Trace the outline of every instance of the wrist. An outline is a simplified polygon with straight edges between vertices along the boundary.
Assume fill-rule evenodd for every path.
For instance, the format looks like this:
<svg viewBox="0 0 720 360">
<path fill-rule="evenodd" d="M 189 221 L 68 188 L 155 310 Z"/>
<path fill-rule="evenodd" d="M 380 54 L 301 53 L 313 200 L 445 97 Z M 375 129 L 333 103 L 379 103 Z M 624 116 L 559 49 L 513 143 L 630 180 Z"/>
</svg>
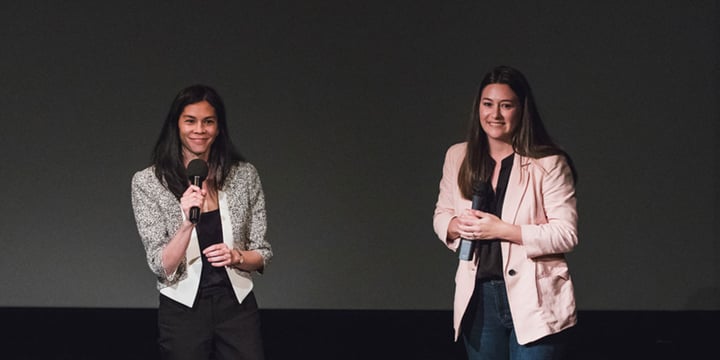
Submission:
<svg viewBox="0 0 720 360">
<path fill-rule="evenodd" d="M 181 224 L 181 227 L 187 229 L 193 228 L 195 225 L 188 219 L 190 218 L 185 218 Z"/>
<path fill-rule="evenodd" d="M 233 249 L 232 252 L 233 257 L 232 262 L 234 267 L 240 267 L 244 262 L 244 257 L 241 251 L 237 249 Z"/>
<path fill-rule="evenodd" d="M 460 238 L 460 234 L 458 228 L 458 224 L 457 226 L 458 221 L 457 217 L 453 217 L 449 223 L 448 226 L 446 234 L 446 240 L 451 241 L 449 240 L 454 240 Z"/>
</svg>

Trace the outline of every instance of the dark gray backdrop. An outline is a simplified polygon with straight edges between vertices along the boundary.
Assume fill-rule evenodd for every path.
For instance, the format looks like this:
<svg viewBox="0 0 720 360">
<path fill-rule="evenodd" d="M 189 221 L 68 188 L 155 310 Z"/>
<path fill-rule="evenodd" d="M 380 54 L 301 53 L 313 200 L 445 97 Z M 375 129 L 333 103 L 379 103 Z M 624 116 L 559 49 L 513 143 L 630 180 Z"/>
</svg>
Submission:
<svg viewBox="0 0 720 360">
<path fill-rule="evenodd" d="M 256 284 L 260 307 L 336 309 L 450 309 L 456 258 L 432 233 L 432 216 L 445 148 L 462 139 L 476 87 L 483 73 L 496 64 L 515 65 L 529 77 L 549 131 L 573 155 L 579 171 L 580 246 L 569 258 L 581 310 L 720 310 L 718 255 L 718 63 L 718 4 L 713 1 L 536 2 L 446 1 L 304 1 L 7 2 L 0 6 L 0 100 L 2 167 L 0 214 L 0 306 L 79 307 L 156 307 L 157 294 L 133 220 L 129 196 L 131 175 L 148 164 L 150 151 L 172 98 L 181 87 L 198 82 L 215 86 L 226 100 L 232 136 L 243 153 L 259 170 L 266 193 L 270 240 L 277 256 Z"/>
</svg>

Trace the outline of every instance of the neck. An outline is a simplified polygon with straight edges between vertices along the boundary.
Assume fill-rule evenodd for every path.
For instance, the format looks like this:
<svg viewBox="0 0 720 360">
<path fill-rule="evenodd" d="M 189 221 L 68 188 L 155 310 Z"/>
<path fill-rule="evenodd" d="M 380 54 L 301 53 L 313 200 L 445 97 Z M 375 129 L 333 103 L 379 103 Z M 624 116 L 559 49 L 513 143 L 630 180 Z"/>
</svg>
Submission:
<svg viewBox="0 0 720 360">
<path fill-rule="evenodd" d="M 508 156 L 515 152 L 511 143 L 490 140 L 488 144 L 489 148 L 490 157 L 497 162 L 499 162 L 504 159 Z"/>
<path fill-rule="evenodd" d="M 193 153 L 185 149 L 183 149 L 183 161 L 185 166 L 187 167 L 187 166 L 191 160 L 197 159 L 201 159 L 207 163 L 208 161 L 208 155 L 207 153 L 203 153 L 199 154 Z"/>
</svg>

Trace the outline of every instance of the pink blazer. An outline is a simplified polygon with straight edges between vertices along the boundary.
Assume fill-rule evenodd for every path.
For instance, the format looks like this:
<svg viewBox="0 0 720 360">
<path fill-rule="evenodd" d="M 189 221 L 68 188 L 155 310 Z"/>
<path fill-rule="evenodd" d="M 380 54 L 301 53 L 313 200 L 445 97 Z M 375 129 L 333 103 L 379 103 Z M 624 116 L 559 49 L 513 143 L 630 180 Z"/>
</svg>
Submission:
<svg viewBox="0 0 720 360">
<path fill-rule="evenodd" d="M 520 344 L 525 344 L 575 325 L 576 317 L 574 290 L 564 253 L 570 252 L 577 244 L 577 217 L 575 191 L 570 167 L 562 156 L 550 156 L 540 159 L 532 159 L 516 154 L 509 180 L 501 216 L 504 221 L 521 226 L 523 246 L 505 241 L 501 242 L 504 278 L 517 339 Z M 466 151 L 466 143 L 459 143 L 450 147 L 446 154 L 433 221 L 434 230 L 438 236 L 451 250 L 456 251 L 461 239 L 447 239 L 447 231 L 450 221 L 455 215 L 472 206 L 471 201 L 462 198 L 457 182 L 457 176 Z M 477 267 L 477 258 L 472 261 L 459 261 L 455 279 L 454 316 L 455 340 L 460 336 L 460 324 L 473 292 Z"/>
</svg>

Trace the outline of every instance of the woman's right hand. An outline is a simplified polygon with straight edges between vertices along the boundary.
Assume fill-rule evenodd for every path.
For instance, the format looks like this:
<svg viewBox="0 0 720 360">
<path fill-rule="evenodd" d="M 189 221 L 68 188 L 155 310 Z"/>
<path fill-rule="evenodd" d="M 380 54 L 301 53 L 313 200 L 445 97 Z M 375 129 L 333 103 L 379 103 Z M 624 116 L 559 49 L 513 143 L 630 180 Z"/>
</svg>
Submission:
<svg viewBox="0 0 720 360">
<path fill-rule="evenodd" d="M 206 191 L 195 185 L 190 185 L 182 195 L 180 199 L 181 208 L 185 216 L 185 220 L 169 242 L 165 246 L 162 251 L 162 262 L 166 277 L 170 276 L 176 272 L 180 263 L 185 257 L 194 224 L 190 221 L 189 217 L 190 209 L 195 206 L 202 208 Z"/>
<path fill-rule="evenodd" d="M 206 194 L 206 190 L 199 187 L 195 185 L 190 185 L 186 191 L 183 194 L 180 200 L 182 210 L 185 215 L 186 219 L 189 219 L 189 213 L 191 208 L 196 206 L 202 209 L 204 202 L 204 198 Z"/>
</svg>

